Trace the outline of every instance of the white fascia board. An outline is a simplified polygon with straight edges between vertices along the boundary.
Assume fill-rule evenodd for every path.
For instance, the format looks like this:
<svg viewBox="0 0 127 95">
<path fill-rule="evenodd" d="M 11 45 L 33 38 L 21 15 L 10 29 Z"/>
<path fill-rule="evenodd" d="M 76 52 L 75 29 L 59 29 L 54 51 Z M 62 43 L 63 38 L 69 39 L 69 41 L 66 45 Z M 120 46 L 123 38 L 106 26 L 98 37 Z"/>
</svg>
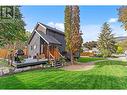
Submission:
<svg viewBox="0 0 127 95">
<path fill-rule="evenodd" d="M 36 33 L 43 38 L 46 43 L 49 44 L 49 42 L 45 39 L 44 38 L 43 36 L 42 36 L 35 30 Z"/>
<path fill-rule="evenodd" d="M 42 24 L 38 22 L 38 24 L 44 28 L 45 28 L 46 31 L 46 27 L 42 25 Z"/>
</svg>

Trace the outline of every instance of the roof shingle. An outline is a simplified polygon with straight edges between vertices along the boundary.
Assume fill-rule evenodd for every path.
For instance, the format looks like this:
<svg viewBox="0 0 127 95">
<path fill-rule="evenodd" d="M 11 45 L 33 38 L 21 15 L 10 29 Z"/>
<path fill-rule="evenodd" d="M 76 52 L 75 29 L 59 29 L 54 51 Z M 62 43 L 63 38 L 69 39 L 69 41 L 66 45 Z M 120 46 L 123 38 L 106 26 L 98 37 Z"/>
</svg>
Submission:
<svg viewBox="0 0 127 95">
<path fill-rule="evenodd" d="M 54 44 L 61 45 L 61 43 L 53 37 L 45 34 L 46 33 L 44 33 L 40 31 L 35 31 L 38 32 L 41 36 L 42 38 L 46 40 L 49 44 Z"/>
</svg>

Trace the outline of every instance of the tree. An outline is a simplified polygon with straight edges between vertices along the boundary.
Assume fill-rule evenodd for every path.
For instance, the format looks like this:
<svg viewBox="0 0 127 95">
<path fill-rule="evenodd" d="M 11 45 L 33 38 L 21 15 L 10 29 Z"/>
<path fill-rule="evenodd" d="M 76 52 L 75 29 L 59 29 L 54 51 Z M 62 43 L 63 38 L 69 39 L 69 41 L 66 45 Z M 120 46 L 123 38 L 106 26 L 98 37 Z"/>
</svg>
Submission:
<svg viewBox="0 0 127 95">
<path fill-rule="evenodd" d="M 65 9 L 65 20 L 64 24 L 65 30 L 65 34 L 66 46 L 66 50 L 70 51 L 71 49 L 71 43 L 70 45 L 71 41 L 71 35 L 70 37 L 72 30 L 71 23 L 72 25 L 71 20 L 72 22 L 71 18 L 72 20 L 72 6 L 66 6 Z"/>
<path fill-rule="evenodd" d="M 78 51 L 79 53 L 82 43 L 82 39 L 80 33 L 80 19 L 79 15 L 80 15 L 79 13 L 80 11 L 78 6 L 66 6 L 65 9 L 65 24 L 64 22 L 65 26 L 65 33 L 66 45 L 66 49 L 70 52 L 71 56 L 71 62 L 73 65 L 74 61 L 74 57 L 77 53 Z"/>
<path fill-rule="evenodd" d="M 92 50 L 92 48 L 96 48 L 97 46 L 97 42 L 95 41 L 90 41 L 83 44 L 84 47 L 89 49 Z"/>
<path fill-rule="evenodd" d="M 23 20 L 21 19 L 23 18 L 21 12 L 20 14 L 19 6 L 9 6 L 15 8 L 15 12 L 11 14 L 14 14 L 15 18 L 5 19 L 1 19 L 0 26 L 0 45 L 3 47 L 5 47 L 12 52 L 13 52 L 14 48 L 16 47 L 15 44 L 17 41 L 24 41 L 26 40 L 25 27 L 24 29 L 25 24 Z M 1 6 L 0 6 L 1 9 L 3 7 Z"/>
<path fill-rule="evenodd" d="M 123 52 L 123 48 L 119 46 L 117 46 L 117 51 L 115 51 L 119 54 L 122 54 Z"/>
<path fill-rule="evenodd" d="M 25 27 L 24 29 L 25 24 L 23 20 L 22 19 L 22 14 L 20 13 L 19 6 L 15 6 L 15 13 L 14 11 L 15 18 L 6 19 L 2 19 L 0 23 L 0 42 L 2 46 L 4 46 L 8 44 L 14 44 L 14 42 L 18 40 L 23 41 L 26 39 L 25 36 Z M 1 5 L 0 8 L 2 7 Z"/>
<path fill-rule="evenodd" d="M 125 40 L 121 42 L 118 42 L 118 46 L 122 48 L 124 52 L 126 49 L 127 51 L 127 40 Z"/>
<path fill-rule="evenodd" d="M 104 57 L 110 57 L 112 54 L 113 53 L 117 52 L 116 51 L 116 47 L 115 42 L 116 44 L 115 40 L 114 35 L 110 33 L 112 32 L 110 26 L 110 25 L 105 22 L 103 25 L 102 30 L 99 37 L 97 44 L 98 44 L 98 48 L 101 53 L 103 56 Z"/>
<path fill-rule="evenodd" d="M 118 9 L 119 13 L 118 12 L 119 17 L 118 21 L 123 23 L 123 25 L 122 25 L 126 31 L 127 29 L 127 6 L 122 6 L 124 7 L 121 7 Z"/>
</svg>

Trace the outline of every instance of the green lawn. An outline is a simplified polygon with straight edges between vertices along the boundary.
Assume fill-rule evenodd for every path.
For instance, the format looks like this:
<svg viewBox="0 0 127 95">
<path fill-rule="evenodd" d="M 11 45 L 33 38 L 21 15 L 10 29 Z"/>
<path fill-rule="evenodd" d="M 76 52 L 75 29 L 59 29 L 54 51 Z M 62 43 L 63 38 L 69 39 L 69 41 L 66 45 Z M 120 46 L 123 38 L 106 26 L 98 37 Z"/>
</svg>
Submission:
<svg viewBox="0 0 127 95">
<path fill-rule="evenodd" d="M 83 63 L 88 62 L 100 60 L 104 60 L 104 58 L 100 58 L 98 57 L 99 58 L 95 57 L 82 57 L 78 59 L 78 62 L 85 62 Z"/>
<path fill-rule="evenodd" d="M 12 75 L 5 76 L 0 78 L 0 89 L 127 89 L 127 67 L 125 67 L 126 63 L 125 62 L 115 61 L 103 61 L 105 62 L 100 62 L 96 63 L 96 67 L 91 70 L 85 71 L 66 71 L 58 69 L 52 69 L 54 68 L 39 70 L 29 71 Z"/>
</svg>

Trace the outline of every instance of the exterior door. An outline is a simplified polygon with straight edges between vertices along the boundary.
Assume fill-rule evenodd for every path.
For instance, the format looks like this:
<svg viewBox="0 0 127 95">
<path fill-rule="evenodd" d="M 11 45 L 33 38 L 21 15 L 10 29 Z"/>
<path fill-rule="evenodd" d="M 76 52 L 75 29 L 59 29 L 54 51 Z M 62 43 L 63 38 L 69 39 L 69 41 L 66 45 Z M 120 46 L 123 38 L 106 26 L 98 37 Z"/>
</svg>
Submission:
<svg viewBox="0 0 127 95">
<path fill-rule="evenodd" d="M 54 57 L 54 46 L 52 44 L 50 47 L 50 52 Z"/>
</svg>

